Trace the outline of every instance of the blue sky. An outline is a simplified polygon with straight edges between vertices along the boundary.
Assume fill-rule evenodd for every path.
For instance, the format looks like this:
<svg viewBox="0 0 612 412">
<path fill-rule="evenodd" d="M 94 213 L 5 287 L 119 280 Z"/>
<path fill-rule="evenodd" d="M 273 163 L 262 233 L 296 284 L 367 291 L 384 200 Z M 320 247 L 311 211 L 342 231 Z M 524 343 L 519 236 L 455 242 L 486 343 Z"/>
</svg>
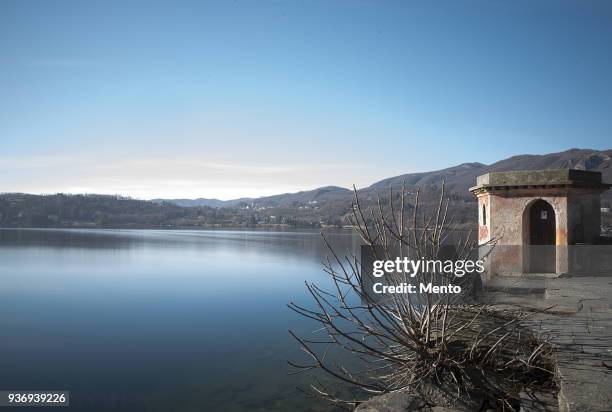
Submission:
<svg viewBox="0 0 612 412">
<path fill-rule="evenodd" d="M 436 2 L 382 1 L 64 1 L 0 1 L 0 191 L 116 193 L 138 197 L 232 197 L 265 195 L 326 185 L 363 186 L 396 174 L 438 169 L 465 162 L 490 163 L 515 154 L 555 152 L 574 147 L 612 149 L 612 1 L 462 1 Z"/>
</svg>

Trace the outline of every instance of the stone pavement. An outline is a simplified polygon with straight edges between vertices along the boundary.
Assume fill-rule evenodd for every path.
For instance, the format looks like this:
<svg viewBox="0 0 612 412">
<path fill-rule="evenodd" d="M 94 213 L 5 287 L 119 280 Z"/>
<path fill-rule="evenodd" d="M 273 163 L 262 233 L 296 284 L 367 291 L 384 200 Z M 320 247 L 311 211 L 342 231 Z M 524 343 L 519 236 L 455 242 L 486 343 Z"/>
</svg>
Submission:
<svg viewBox="0 0 612 412">
<path fill-rule="evenodd" d="M 537 334 L 550 337 L 554 349 L 557 366 L 557 376 L 560 383 L 560 389 L 558 398 L 560 411 L 612 411 L 612 275 L 608 276 L 586 276 L 551 278 L 543 276 L 517 277 L 496 277 L 488 284 L 480 295 L 480 300 L 493 303 L 499 307 L 508 306 L 521 308 L 534 313 L 523 323 Z"/>
</svg>

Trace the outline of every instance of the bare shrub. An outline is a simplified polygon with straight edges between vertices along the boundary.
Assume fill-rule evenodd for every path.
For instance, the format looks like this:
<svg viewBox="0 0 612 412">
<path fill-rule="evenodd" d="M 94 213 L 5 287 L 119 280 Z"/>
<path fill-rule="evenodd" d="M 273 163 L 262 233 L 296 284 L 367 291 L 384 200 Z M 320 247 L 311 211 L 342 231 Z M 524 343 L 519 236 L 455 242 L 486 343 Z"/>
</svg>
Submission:
<svg viewBox="0 0 612 412">
<path fill-rule="evenodd" d="M 297 313 L 319 323 L 322 337 L 301 337 L 289 330 L 309 360 L 305 362 L 288 361 L 295 374 L 316 370 L 323 371 L 349 388 L 349 396 L 340 396 L 337 387 L 314 382 L 304 391 L 349 409 L 372 396 L 402 389 L 421 390 L 426 385 L 439 387 L 459 398 L 482 394 L 499 409 L 516 409 L 518 394 L 525 385 L 539 385 L 550 380 L 550 344 L 536 339 L 520 326 L 523 313 L 493 311 L 488 305 L 465 300 L 466 296 L 446 293 L 417 295 L 405 294 L 386 295 L 384 301 L 373 298 L 366 288 L 367 279 L 355 254 L 340 256 L 323 236 L 330 253 L 324 265 L 333 285 L 331 291 L 306 282 L 306 287 L 315 304 L 311 309 L 291 302 L 288 306 Z M 408 202 L 405 184 L 398 196 L 391 191 L 388 201 L 379 197 L 376 205 L 364 208 L 355 190 L 352 214 L 349 220 L 364 244 L 370 247 L 378 259 L 390 259 L 398 254 L 413 259 L 438 259 L 450 236 L 455 237 L 456 260 L 468 260 L 478 246 L 471 233 L 456 233 L 453 229 L 453 218 L 448 216 L 449 202 L 445 197 L 443 183 L 436 209 L 432 211 L 421 211 L 419 205 L 420 190 L 415 191 L 413 202 Z M 412 281 L 404 272 L 385 275 L 388 284 L 414 283 L 459 284 L 455 275 L 434 271 L 418 273 Z M 342 350 L 351 361 L 337 362 L 327 355 L 332 350 Z M 459 281 L 465 289 L 473 279 L 466 276 Z"/>
</svg>

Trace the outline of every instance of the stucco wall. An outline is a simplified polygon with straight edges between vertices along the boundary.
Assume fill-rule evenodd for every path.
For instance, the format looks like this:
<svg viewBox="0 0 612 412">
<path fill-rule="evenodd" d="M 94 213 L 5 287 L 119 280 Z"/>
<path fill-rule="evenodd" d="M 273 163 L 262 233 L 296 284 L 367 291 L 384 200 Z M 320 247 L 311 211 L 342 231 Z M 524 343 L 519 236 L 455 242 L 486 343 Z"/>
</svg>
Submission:
<svg viewBox="0 0 612 412">
<path fill-rule="evenodd" d="M 556 245 L 556 273 L 562 273 L 567 272 L 568 212 L 568 202 L 567 193 L 552 189 L 518 189 L 513 191 L 494 193 L 483 193 L 478 196 L 479 204 L 479 244 L 484 244 L 492 239 L 497 239 L 496 246 L 489 258 L 488 266 L 493 274 L 516 274 L 528 271 L 527 263 L 531 253 L 539 253 L 529 246 L 529 206 L 541 198 L 552 206 L 555 213 Z M 487 225 L 482 224 L 482 204 L 487 205 Z"/>
<path fill-rule="evenodd" d="M 486 193 L 478 195 L 480 215 L 483 202 L 488 206 L 488 225 L 483 227 L 481 216 L 479 216 L 479 244 L 485 243 L 493 238 L 498 238 L 498 245 L 522 245 L 528 242 L 528 210 L 527 206 L 539 199 L 546 201 L 552 206 L 555 212 L 556 232 L 556 245 L 566 245 L 568 241 L 567 231 L 568 215 L 568 201 L 565 193 L 560 193 L 547 189 L 542 189 L 537 191 L 522 189 L 492 194 Z"/>
<path fill-rule="evenodd" d="M 593 244 L 598 242 L 600 236 L 601 226 L 601 199 L 599 193 L 593 193 L 584 191 L 572 193 L 568 197 L 568 220 L 569 224 L 568 237 L 568 244 L 584 243 Z"/>
</svg>

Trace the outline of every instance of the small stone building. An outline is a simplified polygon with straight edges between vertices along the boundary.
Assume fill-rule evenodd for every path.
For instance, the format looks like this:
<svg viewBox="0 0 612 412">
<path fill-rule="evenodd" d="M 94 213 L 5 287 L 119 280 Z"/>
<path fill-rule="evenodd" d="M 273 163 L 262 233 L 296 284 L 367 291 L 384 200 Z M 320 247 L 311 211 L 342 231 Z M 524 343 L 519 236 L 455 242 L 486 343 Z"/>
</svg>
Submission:
<svg viewBox="0 0 612 412">
<path fill-rule="evenodd" d="M 601 193 L 612 186 L 602 182 L 601 173 L 574 169 L 544 170 L 488 173 L 477 177 L 477 185 L 469 190 L 478 198 L 479 231 L 478 236 L 481 253 L 487 253 L 491 241 L 497 238 L 496 245 L 488 258 L 489 274 L 550 273 L 560 274 L 588 269 L 589 259 L 583 252 L 593 252 L 593 249 L 572 250 L 573 246 L 598 244 L 600 240 L 601 220 Z"/>
</svg>

